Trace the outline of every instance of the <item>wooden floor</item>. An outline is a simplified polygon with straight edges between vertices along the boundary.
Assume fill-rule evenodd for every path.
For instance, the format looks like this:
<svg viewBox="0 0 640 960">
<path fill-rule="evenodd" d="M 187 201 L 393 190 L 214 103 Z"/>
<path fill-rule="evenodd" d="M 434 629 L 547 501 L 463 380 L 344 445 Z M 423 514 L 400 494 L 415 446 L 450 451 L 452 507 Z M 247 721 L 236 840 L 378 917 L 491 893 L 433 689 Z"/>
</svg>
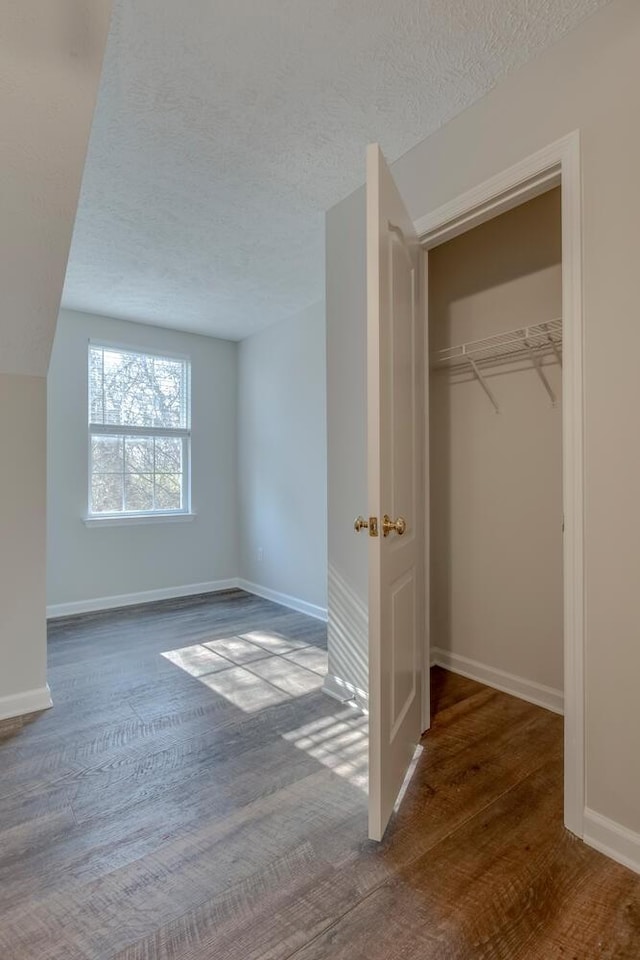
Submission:
<svg viewBox="0 0 640 960">
<path fill-rule="evenodd" d="M 381 846 L 366 841 L 366 719 L 320 693 L 326 633 L 323 624 L 240 592 L 59 621 L 50 627 L 50 677 L 55 708 L 28 721 L 0 724 L 0 957 L 4 960 L 377 960 L 502 960 L 640 959 L 640 878 L 581 844 L 562 828 L 562 719 L 540 709 L 437 669 L 433 670 L 433 725 L 403 804 Z"/>
</svg>

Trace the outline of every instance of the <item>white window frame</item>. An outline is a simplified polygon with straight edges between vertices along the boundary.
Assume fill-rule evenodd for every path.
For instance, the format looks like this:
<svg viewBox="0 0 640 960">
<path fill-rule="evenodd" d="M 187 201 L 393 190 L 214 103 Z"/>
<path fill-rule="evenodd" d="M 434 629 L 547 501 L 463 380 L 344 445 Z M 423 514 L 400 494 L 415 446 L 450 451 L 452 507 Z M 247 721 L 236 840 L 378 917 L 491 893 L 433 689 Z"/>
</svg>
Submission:
<svg viewBox="0 0 640 960">
<path fill-rule="evenodd" d="M 89 340 L 87 351 L 87 381 L 88 433 L 87 456 L 87 514 L 84 521 L 87 526 L 113 525 L 167 521 L 191 520 L 194 515 L 191 509 L 191 359 L 188 355 L 133 346 L 121 343 L 93 340 Z M 172 428 L 95 423 L 91 421 L 90 353 L 95 348 L 180 362 L 185 365 L 186 385 L 187 426 L 183 428 Z M 174 510 L 167 510 L 92 512 L 92 465 L 91 438 L 99 435 L 121 437 L 154 437 L 163 438 L 178 437 L 182 439 L 182 508 Z"/>
</svg>

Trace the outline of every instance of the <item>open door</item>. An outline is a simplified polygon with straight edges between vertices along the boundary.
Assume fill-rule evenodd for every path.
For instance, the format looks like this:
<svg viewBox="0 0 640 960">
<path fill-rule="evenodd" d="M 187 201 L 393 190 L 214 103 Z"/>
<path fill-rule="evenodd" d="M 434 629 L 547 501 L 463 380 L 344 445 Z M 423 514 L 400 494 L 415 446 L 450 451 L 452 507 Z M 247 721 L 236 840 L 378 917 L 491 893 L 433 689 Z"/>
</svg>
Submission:
<svg viewBox="0 0 640 960">
<path fill-rule="evenodd" d="M 378 145 L 370 145 L 367 151 L 367 356 L 369 544 L 369 837 L 381 840 L 409 768 L 428 715 L 428 683 L 423 683 L 427 595 L 425 575 L 425 529 L 428 506 L 424 481 L 426 337 L 424 307 L 423 255 L 412 223 Z"/>
</svg>

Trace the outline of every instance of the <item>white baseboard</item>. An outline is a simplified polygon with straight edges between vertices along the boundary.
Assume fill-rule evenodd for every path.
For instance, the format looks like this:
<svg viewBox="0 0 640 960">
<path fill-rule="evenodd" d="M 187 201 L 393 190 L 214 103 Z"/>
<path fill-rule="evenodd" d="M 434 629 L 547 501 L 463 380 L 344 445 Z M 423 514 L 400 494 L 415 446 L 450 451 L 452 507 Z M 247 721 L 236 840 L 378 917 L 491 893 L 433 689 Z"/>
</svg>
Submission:
<svg viewBox="0 0 640 960">
<path fill-rule="evenodd" d="M 453 672 L 477 681 L 499 690 L 520 698 L 558 714 L 564 714 L 564 695 L 562 691 L 526 679 L 439 648 L 431 648 L 431 662 Z"/>
<path fill-rule="evenodd" d="M 238 588 L 240 584 L 237 578 L 157 589 L 128 594 L 103 597 L 79 601 L 51 605 L 47 607 L 46 615 L 49 619 L 134 605 L 152 602 L 165 599 L 170 599 L 215 592 Z"/>
<path fill-rule="evenodd" d="M 230 579 L 171 587 L 139 592 L 50 605 L 46 611 L 47 619 L 63 617 L 170 599 L 223 591 L 233 589 L 241 589 L 245 591 L 288 607 L 297 611 L 326 622 L 327 618 L 327 609 L 289 595 L 252 583 L 241 578 Z"/>
<path fill-rule="evenodd" d="M 41 711 L 53 706 L 49 685 L 43 687 L 4 697 L 0 697 L 0 720 L 3 720 Z"/>
<path fill-rule="evenodd" d="M 584 814 L 584 841 L 595 849 L 632 870 L 640 875 L 640 834 L 632 831 L 586 807 Z"/>
<path fill-rule="evenodd" d="M 343 703 L 348 701 L 355 702 L 356 705 L 365 712 L 368 712 L 368 700 L 367 695 L 364 691 L 352 684 L 332 674 L 327 674 L 324 679 L 322 691 L 331 698 Z"/>
<path fill-rule="evenodd" d="M 260 597 L 275 602 L 312 617 L 326 622 L 328 618 L 327 609 L 300 599 L 245 580 L 241 578 L 235 583 L 239 588 Z"/>
</svg>

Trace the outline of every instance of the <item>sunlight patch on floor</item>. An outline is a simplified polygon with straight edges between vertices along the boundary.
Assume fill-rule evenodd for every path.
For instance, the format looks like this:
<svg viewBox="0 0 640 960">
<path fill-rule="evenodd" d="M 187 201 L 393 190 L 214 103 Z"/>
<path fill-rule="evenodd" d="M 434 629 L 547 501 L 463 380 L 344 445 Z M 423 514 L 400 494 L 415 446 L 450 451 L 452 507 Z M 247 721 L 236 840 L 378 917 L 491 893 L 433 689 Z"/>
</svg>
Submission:
<svg viewBox="0 0 640 960">
<path fill-rule="evenodd" d="M 232 665 L 229 661 L 203 645 L 198 644 L 187 647 L 162 653 L 161 655 L 192 676 L 197 677 L 220 670 L 228 669 Z"/>
<path fill-rule="evenodd" d="M 258 630 L 241 634 L 242 638 L 260 647 L 269 654 L 281 655 L 307 647 L 308 645 L 301 641 L 291 638 L 269 631 L 263 631 Z"/>
<path fill-rule="evenodd" d="M 163 657 L 245 712 L 252 713 L 320 689 L 327 671 L 327 654 L 325 650 L 266 631 L 253 631 L 244 635 L 204 640 L 200 643 L 161 653 Z"/>
<path fill-rule="evenodd" d="M 281 703 L 292 698 L 289 694 L 258 677 L 245 667 L 237 666 L 223 672 L 198 678 L 212 690 L 224 697 L 232 704 L 245 712 L 250 713 Z"/>
<path fill-rule="evenodd" d="M 319 690 L 327 671 L 327 652 L 320 648 L 265 631 L 253 631 L 241 635 L 207 640 L 180 649 L 164 652 L 162 656 L 246 713 L 253 713 Z M 365 793 L 368 788 L 368 717 L 352 706 L 337 706 L 335 713 L 319 718 L 283 734 L 283 738 Z"/>
<path fill-rule="evenodd" d="M 345 707 L 332 716 L 315 720 L 283 735 L 285 740 L 289 741 L 297 748 L 306 752 L 336 774 L 366 793 L 368 789 L 368 718 L 355 708 Z"/>
</svg>

